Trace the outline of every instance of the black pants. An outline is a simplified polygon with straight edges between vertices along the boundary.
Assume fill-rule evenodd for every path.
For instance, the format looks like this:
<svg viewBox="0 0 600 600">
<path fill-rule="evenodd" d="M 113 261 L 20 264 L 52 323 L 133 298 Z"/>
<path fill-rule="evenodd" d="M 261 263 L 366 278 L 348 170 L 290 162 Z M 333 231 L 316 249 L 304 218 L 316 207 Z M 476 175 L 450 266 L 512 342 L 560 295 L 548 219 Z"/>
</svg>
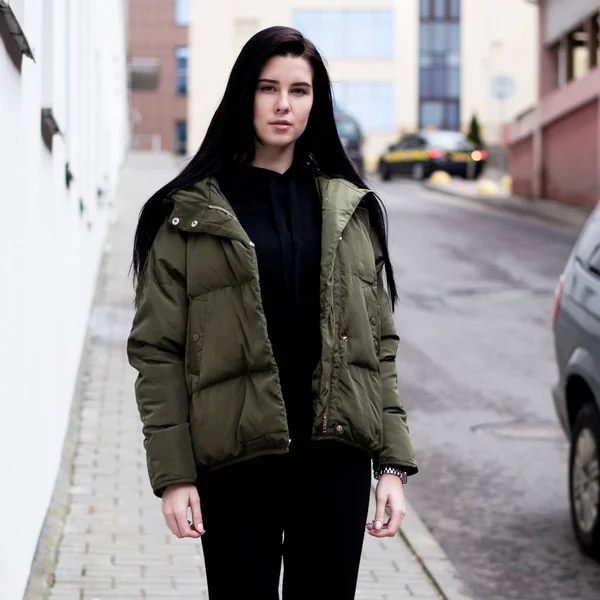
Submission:
<svg viewBox="0 0 600 600">
<path fill-rule="evenodd" d="M 301 448 L 292 447 L 289 454 L 256 458 L 223 468 L 200 480 L 199 487 L 203 516 L 206 532 L 202 539 L 210 600 L 236 600 L 244 598 L 260 600 L 275 600 L 279 598 L 278 588 L 283 557 L 283 600 L 354 600 L 369 504 L 371 462 L 367 454 L 338 442 L 317 442 Z"/>
</svg>

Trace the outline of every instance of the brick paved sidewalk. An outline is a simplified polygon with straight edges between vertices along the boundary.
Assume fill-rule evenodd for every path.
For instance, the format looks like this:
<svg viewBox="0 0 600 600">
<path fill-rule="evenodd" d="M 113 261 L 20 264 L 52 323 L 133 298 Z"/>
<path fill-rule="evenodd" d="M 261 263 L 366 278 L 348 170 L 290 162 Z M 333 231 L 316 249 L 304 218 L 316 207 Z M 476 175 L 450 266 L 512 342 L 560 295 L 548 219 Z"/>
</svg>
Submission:
<svg viewBox="0 0 600 600">
<path fill-rule="evenodd" d="M 132 290 L 128 272 L 134 224 L 142 202 L 175 173 L 177 166 L 171 156 L 132 153 L 124 169 L 119 192 L 119 215 L 110 231 L 91 317 L 79 388 L 79 425 L 68 491 L 69 510 L 59 543 L 55 582 L 49 596 L 51 600 L 85 600 L 191 598 L 208 598 L 200 544 L 194 540 L 179 540 L 168 533 L 160 512 L 160 501 L 153 496 L 148 481 L 142 445 L 141 426 L 133 393 L 135 373 L 127 364 L 125 344 L 132 318 Z M 417 559 L 400 537 L 380 541 L 366 536 L 357 600 L 397 600 L 413 598 L 441 598 Z"/>
</svg>

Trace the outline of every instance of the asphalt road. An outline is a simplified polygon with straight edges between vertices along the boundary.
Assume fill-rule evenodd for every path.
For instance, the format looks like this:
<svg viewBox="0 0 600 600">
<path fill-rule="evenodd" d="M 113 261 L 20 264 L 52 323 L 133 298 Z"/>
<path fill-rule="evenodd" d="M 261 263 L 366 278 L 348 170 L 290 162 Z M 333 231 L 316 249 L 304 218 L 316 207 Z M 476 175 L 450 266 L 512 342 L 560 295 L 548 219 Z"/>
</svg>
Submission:
<svg viewBox="0 0 600 600">
<path fill-rule="evenodd" d="M 572 533 L 568 509 L 567 468 L 568 445 L 555 417 L 550 391 L 556 375 L 551 327 L 554 287 L 576 239 L 576 232 L 538 219 L 506 213 L 429 191 L 412 182 L 395 180 L 389 183 L 371 182 L 389 208 L 390 240 L 401 298 L 395 317 L 402 341 L 398 359 L 400 388 L 405 403 L 421 473 L 408 481 L 407 496 L 479 600 L 597 600 L 600 596 L 600 565 L 580 555 Z"/>
</svg>

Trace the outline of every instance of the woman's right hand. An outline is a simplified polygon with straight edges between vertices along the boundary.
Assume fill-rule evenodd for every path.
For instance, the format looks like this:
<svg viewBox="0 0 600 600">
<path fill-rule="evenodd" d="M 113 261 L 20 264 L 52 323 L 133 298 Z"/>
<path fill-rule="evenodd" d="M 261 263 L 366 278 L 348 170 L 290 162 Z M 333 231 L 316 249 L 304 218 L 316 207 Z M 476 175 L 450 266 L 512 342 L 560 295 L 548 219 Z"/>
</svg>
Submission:
<svg viewBox="0 0 600 600">
<path fill-rule="evenodd" d="M 198 538 L 204 534 L 204 530 L 200 505 L 200 500 L 198 490 L 194 484 L 185 483 L 167 487 L 164 491 L 162 497 L 162 512 L 167 525 L 171 532 L 179 538 Z M 192 523 L 188 519 L 188 507 L 191 508 L 192 518 Z"/>
</svg>

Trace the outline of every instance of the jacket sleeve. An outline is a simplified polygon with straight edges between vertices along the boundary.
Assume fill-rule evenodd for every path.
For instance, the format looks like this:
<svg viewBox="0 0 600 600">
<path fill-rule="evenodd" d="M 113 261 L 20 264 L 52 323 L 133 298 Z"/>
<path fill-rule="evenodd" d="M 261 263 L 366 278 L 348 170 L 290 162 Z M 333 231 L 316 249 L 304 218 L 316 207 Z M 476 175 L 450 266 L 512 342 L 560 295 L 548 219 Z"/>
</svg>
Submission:
<svg viewBox="0 0 600 600">
<path fill-rule="evenodd" d="M 135 388 L 136 399 L 143 425 L 144 444 L 150 481 L 155 495 L 161 497 L 165 487 L 176 484 L 195 482 L 197 477 L 189 424 L 189 399 L 186 382 L 185 367 L 185 353 L 188 307 L 188 301 L 185 285 L 185 266 L 186 246 L 184 238 L 177 232 L 167 231 L 168 225 L 163 225 L 156 237 L 137 290 L 136 311 L 127 346 L 129 362 L 138 372 Z"/>
<path fill-rule="evenodd" d="M 399 341 L 395 326 L 388 296 L 386 292 L 384 281 L 384 261 L 380 251 L 380 246 L 372 230 L 372 239 L 375 250 L 377 270 L 377 288 L 381 312 L 381 330 L 379 350 L 380 375 L 382 386 L 383 424 L 383 443 L 381 453 L 374 459 L 374 468 L 385 466 L 395 466 L 402 467 L 409 475 L 417 473 L 418 469 L 409 433 L 406 413 L 398 389 L 398 382 L 396 364 L 396 358 Z"/>
</svg>

